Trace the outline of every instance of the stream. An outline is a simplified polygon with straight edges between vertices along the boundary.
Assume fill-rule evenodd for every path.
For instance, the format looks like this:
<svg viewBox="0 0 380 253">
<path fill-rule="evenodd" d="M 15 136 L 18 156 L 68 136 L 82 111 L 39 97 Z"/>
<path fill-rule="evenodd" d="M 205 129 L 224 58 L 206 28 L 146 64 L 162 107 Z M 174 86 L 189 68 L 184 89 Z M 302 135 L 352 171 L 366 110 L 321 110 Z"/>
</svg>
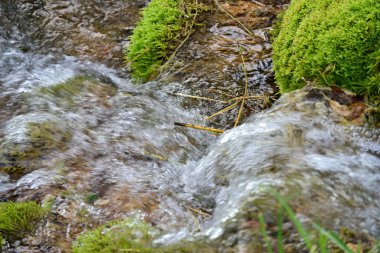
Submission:
<svg viewBox="0 0 380 253">
<path fill-rule="evenodd" d="M 8 245 L 7 252 L 66 252 L 79 233 L 108 221 L 136 215 L 161 229 L 164 235 L 156 241 L 165 244 L 188 238 L 206 238 L 221 241 L 236 252 L 250 252 L 250 238 L 243 225 L 250 221 L 250 214 L 260 211 L 267 212 L 268 220 L 277 209 L 271 189 L 291 198 L 293 207 L 305 220 L 312 219 L 327 227 L 336 229 L 343 226 L 366 232 L 375 237 L 380 238 L 380 130 L 367 124 L 353 124 L 334 107 L 332 92 L 307 87 L 302 90 L 284 95 L 269 109 L 252 115 L 239 126 L 218 136 L 206 132 L 175 126 L 174 121 L 205 125 L 204 115 L 213 111 L 187 103 L 187 98 L 172 95 L 172 91 L 186 85 L 179 82 L 165 83 L 154 81 L 140 86 L 133 84 L 114 55 L 129 43 L 120 38 L 130 33 L 130 29 L 120 29 L 121 24 L 135 22 L 136 14 L 120 19 L 117 10 L 131 8 L 136 12 L 144 3 L 121 1 L 98 3 L 94 6 L 85 1 L 56 1 L 40 8 L 41 1 L 19 1 L 18 5 L 9 1 L 1 1 L 0 6 L 0 147 L 0 196 L 1 200 L 51 202 L 53 215 L 37 229 L 36 234 L 12 245 Z M 43 35 L 42 31 L 30 29 L 33 24 L 26 15 L 30 11 L 51 22 L 43 22 L 45 31 L 51 31 L 54 23 L 67 27 L 82 27 L 77 34 L 60 32 Z M 91 5 L 86 10 L 103 21 L 98 24 L 91 15 L 80 21 L 67 19 L 72 26 L 64 25 L 58 21 L 65 11 Z M 94 48 L 99 50 L 100 44 L 86 49 L 77 38 L 85 33 L 105 41 L 102 46 L 111 48 L 107 55 L 92 54 Z M 98 26 L 112 23 L 120 25 L 102 34 Z M 19 18 L 24 12 L 27 22 Z M 208 215 L 198 215 L 197 210 Z M 78 44 L 70 44 L 71 39 Z"/>
</svg>

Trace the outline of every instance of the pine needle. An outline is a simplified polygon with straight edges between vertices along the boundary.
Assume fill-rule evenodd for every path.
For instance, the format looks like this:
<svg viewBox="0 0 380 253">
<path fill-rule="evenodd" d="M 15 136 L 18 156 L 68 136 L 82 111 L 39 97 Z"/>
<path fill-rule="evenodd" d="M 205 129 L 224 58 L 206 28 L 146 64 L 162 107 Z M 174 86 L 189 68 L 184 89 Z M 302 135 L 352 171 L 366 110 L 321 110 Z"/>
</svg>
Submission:
<svg viewBox="0 0 380 253">
<path fill-rule="evenodd" d="M 239 101 L 236 101 L 234 104 L 230 105 L 215 113 L 210 116 L 209 116 L 204 119 L 209 120 L 215 117 L 216 116 L 231 110 L 235 108 L 238 105 Z"/>
<path fill-rule="evenodd" d="M 250 96 L 243 96 L 237 97 L 230 99 L 227 101 L 225 102 L 230 102 L 235 100 L 246 99 L 261 99 L 266 100 L 267 98 L 267 96 L 257 95 L 254 95 Z"/>
<path fill-rule="evenodd" d="M 218 133 L 219 134 L 224 132 L 224 130 L 211 128 L 197 125 L 183 123 L 175 122 L 174 125 L 185 127 L 201 130 L 207 131 L 215 133 Z"/>
<path fill-rule="evenodd" d="M 240 121 L 244 107 L 245 101 L 246 100 L 242 99 L 240 108 L 238 114 L 238 115 L 235 122 L 234 127 L 236 127 Z"/>
</svg>

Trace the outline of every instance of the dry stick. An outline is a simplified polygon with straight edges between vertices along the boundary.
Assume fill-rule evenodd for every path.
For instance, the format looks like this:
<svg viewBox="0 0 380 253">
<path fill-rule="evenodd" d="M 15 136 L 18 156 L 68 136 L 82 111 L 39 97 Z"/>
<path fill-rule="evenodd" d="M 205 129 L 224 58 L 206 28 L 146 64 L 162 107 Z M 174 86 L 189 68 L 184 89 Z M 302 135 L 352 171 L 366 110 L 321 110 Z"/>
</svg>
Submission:
<svg viewBox="0 0 380 253">
<path fill-rule="evenodd" d="M 235 128 L 238 124 L 239 122 L 240 121 L 244 106 L 245 102 L 245 99 L 242 99 L 240 108 L 238 114 L 238 115 L 235 122 L 234 126 Z"/>
<path fill-rule="evenodd" d="M 254 98 L 259 99 L 266 99 L 267 97 L 268 96 L 254 95 L 252 96 L 242 96 L 233 98 L 228 100 L 227 102 L 231 102 L 235 100 L 248 99 Z"/>
<path fill-rule="evenodd" d="M 219 134 L 224 132 L 224 130 L 217 129 L 206 127 L 201 126 L 197 125 L 183 123 L 175 122 L 174 125 L 185 127 L 201 130 L 208 131 L 210 132 L 217 133 Z"/>
<path fill-rule="evenodd" d="M 197 96 L 184 94 L 180 93 L 172 93 L 172 95 L 180 96 L 188 98 L 192 98 L 202 100 L 210 101 L 214 102 L 218 102 L 227 104 L 229 102 L 221 100 L 220 100 L 204 97 Z"/>
<path fill-rule="evenodd" d="M 204 217 L 209 217 L 211 214 L 208 212 L 204 210 L 200 209 L 198 209 L 188 206 L 187 208 L 194 213 L 195 213 Z"/>
<path fill-rule="evenodd" d="M 214 0 L 215 3 L 220 10 L 224 12 L 231 18 L 238 23 L 239 23 L 239 24 L 250 36 L 254 37 L 254 34 L 243 24 L 231 14 L 226 10 L 223 7 L 218 0 Z"/>
<path fill-rule="evenodd" d="M 245 76 L 245 82 L 244 95 L 242 99 L 241 106 L 239 110 L 237 118 L 235 122 L 234 126 L 235 128 L 238 124 L 240 120 L 243 110 L 245 102 L 245 97 L 249 96 L 248 95 L 248 77 L 245 64 L 244 58 L 241 51 L 242 51 L 241 46 L 240 48 L 240 54 L 242 61 L 243 65 L 243 69 Z"/>
<path fill-rule="evenodd" d="M 238 105 L 239 101 L 236 101 L 234 104 L 230 105 L 215 113 L 210 116 L 209 116 L 204 119 L 208 120 L 212 119 L 212 118 L 225 112 L 229 111 L 233 109 Z"/>
</svg>

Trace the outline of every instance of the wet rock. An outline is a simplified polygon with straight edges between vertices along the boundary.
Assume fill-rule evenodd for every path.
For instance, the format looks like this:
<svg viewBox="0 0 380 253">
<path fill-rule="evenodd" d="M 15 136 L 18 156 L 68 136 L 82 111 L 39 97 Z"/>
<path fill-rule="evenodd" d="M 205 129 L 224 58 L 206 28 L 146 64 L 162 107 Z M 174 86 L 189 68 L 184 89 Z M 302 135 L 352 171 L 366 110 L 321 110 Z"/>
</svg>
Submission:
<svg viewBox="0 0 380 253">
<path fill-rule="evenodd" d="M 145 5 L 146 0 L 132 1 L 89 1 L 85 0 L 55 1 L 34 0 L 32 1 L 2 1 L 0 7 L 0 12 L 3 13 L 2 18 L 10 26 L 5 26 L 3 33 L 9 36 L 12 32 L 11 30 L 14 23 L 18 24 L 18 28 L 26 35 L 20 41 L 20 48 L 30 48 L 30 39 L 39 44 L 38 47 L 40 52 L 54 52 L 74 56 L 84 60 L 91 60 L 101 62 L 114 67 L 120 67 L 123 63 L 123 49 L 127 43 L 127 39 L 131 32 L 131 28 L 137 21 L 139 17 L 139 9 Z M 37 48 L 34 44 L 32 47 Z"/>
</svg>

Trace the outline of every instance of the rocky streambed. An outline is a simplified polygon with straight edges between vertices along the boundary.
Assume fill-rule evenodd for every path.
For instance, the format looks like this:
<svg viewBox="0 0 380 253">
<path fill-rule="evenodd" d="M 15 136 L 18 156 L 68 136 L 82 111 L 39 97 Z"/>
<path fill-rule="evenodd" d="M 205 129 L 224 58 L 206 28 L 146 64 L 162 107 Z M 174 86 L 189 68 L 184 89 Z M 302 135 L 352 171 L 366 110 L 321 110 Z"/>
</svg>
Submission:
<svg viewBox="0 0 380 253">
<path fill-rule="evenodd" d="M 380 156 L 379 131 L 375 124 L 368 125 L 368 108 L 357 98 L 338 90 L 308 88 L 282 96 L 269 110 L 264 111 L 277 96 L 273 80 L 269 31 L 277 13 L 287 6 L 285 1 L 240 1 L 222 3 L 223 8 L 244 23 L 250 34 L 223 11 L 216 8 L 202 18 L 207 21 L 178 52 L 173 62 L 155 81 L 139 86 L 133 85 L 123 67 L 122 52 L 128 45 L 128 36 L 145 1 L 20 1 L 0 3 L 0 155 L 0 198 L 4 201 L 33 201 L 50 206 L 50 211 L 39 224 L 35 232 L 20 240 L 4 242 L 5 252 L 69 252 L 77 236 L 106 222 L 130 217 L 143 220 L 159 231 L 155 244 L 166 244 L 183 240 L 208 241 L 218 252 L 262 252 L 264 243 L 259 237 L 256 215 L 260 212 L 264 213 L 270 229 L 275 231 L 276 201 L 269 189 L 275 189 L 289 198 L 292 207 L 305 223 L 312 219 L 331 229 L 345 227 L 363 234 L 362 238 L 379 237 L 380 189 Z M 225 107 L 224 101 L 241 95 L 247 80 L 250 96 L 261 96 L 267 99 L 249 100 L 244 112 L 247 117 L 244 123 L 218 137 L 209 133 L 175 126 L 175 121 L 224 128 L 233 125 L 238 112 L 238 107 L 212 121 L 204 121 L 206 117 Z M 287 245 L 296 252 L 305 251 L 289 231 Z M 183 96 L 178 93 L 218 100 L 210 101 Z M 202 247 L 192 252 L 206 252 L 206 247 Z"/>
</svg>

